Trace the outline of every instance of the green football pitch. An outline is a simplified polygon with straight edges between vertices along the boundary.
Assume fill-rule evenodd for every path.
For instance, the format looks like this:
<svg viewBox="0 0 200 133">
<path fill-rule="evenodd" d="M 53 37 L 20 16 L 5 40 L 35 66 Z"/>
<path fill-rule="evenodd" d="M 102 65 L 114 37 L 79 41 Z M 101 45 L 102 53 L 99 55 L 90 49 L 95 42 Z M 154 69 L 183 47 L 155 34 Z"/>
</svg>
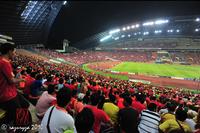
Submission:
<svg viewBox="0 0 200 133">
<path fill-rule="evenodd" d="M 116 71 L 123 72 L 127 72 L 143 74 L 147 75 L 166 76 L 178 77 L 185 78 L 199 78 L 200 76 L 200 66 L 185 65 L 169 64 L 153 64 L 147 63 L 129 62 L 123 62 L 119 64 L 111 69 L 111 70 Z"/>
</svg>

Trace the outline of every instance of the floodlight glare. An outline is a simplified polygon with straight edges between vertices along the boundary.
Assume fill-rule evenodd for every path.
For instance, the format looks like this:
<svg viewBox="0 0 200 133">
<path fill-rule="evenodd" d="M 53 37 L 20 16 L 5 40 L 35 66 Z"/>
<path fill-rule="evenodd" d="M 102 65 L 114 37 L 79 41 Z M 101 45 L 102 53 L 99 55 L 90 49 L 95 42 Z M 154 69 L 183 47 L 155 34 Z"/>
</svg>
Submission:
<svg viewBox="0 0 200 133">
<path fill-rule="evenodd" d="M 110 35 L 108 35 L 106 36 L 101 39 L 100 38 L 100 42 L 102 42 L 110 38 L 111 37 L 113 36 Z"/>
<path fill-rule="evenodd" d="M 128 37 L 132 36 L 130 35 L 129 33 Z"/>
<path fill-rule="evenodd" d="M 167 32 L 172 33 L 173 32 L 172 28 L 171 30 L 167 30 Z"/>
<path fill-rule="evenodd" d="M 148 32 L 144 32 L 143 35 L 148 35 L 150 33 Z"/>
<path fill-rule="evenodd" d="M 154 25 L 154 22 L 147 22 L 143 23 L 143 26 L 149 26 Z"/>
<path fill-rule="evenodd" d="M 66 5 L 67 3 L 67 1 L 65 1 L 64 0 L 63 5 Z"/>
<path fill-rule="evenodd" d="M 122 30 L 125 31 L 126 29 L 124 26 Z"/>
<path fill-rule="evenodd" d="M 176 32 L 180 32 L 179 28 L 178 30 L 177 28 Z"/>
<path fill-rule="evenodd" d="M 123 38 L 126 36 L 124 35 L 120 36 Z"/>
<path fill-rule="evenodd" d="M 127 30 L 131 29 L 129 28 L 131 27 L 127 26 Z"/>
<path fill-rule="evenodd" d="M 154 34 L 155 32 L 155 34 L 163 32 L 160 30 L 155 30 Z"/>
<path fill-rule="evenodd" d="M 120 29 L 115 29 L 113 30 L 112 30 L 108 33 L 111 34 L 112 34 L 120 32 Z"/>
<path fill-rule="evenodd" d="M 195 22 L 196 21 L 199 22 L 200 20 L 200 18 L 196 18 Z"/>
<path fill-rule="evenodd" d="M 113 40 L 118 40 L 120 38 L 118 37 L 117 37 Z"/>
<path fill-rule="evenodd" d="M 136 24 L 135 27 L 137 28 L 141 25 L 138 24 Z"/>
<path fill-rule="evenodd" d="M 200 29 L 195 29 L 196 32 L 200 31 L 198 30 Z"/>
<path fill-rule="evenodd" d="M 135 28 L 135 25 L 132 25 L 131 28 Z"/>
<path fill-rule="evenodd" d="M 168 20 L 158 20 L 154 22 L 156 23 L 154 24 L 159 24 L 157 25 L 167 23 L 170 21 Z"/>
</svg>

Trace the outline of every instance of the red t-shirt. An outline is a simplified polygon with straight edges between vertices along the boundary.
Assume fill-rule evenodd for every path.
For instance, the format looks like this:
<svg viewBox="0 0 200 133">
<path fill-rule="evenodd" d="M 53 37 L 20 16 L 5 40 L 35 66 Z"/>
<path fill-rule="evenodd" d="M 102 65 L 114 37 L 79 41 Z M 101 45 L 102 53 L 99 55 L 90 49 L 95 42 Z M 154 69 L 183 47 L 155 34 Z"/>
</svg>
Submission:
<svg viewBox="0 0 200 133">
<path fill-rule="evenodd" d="M 25 85 L 25 89 L 22 91 L 26 94 L 30 94 L 30 88 L 32 84 L 35 80 L 35 79 L 30 76 L 28 76 L 24 79 L 26 80 Z"/>
<path fill-rule="evenodd" d="M 90 105 L 88 105 L 84 106 L 92 110 L 93 114 L 94 114 L 95 120 L 93 127 L 94 133 L 99 133 L 100 129 L 100 123 L 103 122 L 109 122 L 110 118 L 109 117 L 104 111 L 97 108 L 97 107 Z"/>
<path fill-rule="evenodd" d="M 119 98 L 117 99 L 118 103 L 117 101 L 117 105 L 120 109 L 124 108 L 123 101 L 125 100 L 123 98 Z"/>
<path fill-rule="evenodd" d="M 17 89 L 15 85 L 16 84 L 10 83 L 9 83 L 8 79 L 10 79 L 14 77 L 13 71 L 10 61 L 7 60 L 3 58 L 0 58 L 0 102 L 5 102 L 10 100 L 16 97 L 17 93 Z"/>
<path fill-rule="evenodd" d="M 144 105 L 138 101 L 134 101 L 132 102 L 132 106 L 136 111 L 137 109 L 138 113 L 140 113 L 144 110 L 146 109 L 145 105 Z"/>
</svg>

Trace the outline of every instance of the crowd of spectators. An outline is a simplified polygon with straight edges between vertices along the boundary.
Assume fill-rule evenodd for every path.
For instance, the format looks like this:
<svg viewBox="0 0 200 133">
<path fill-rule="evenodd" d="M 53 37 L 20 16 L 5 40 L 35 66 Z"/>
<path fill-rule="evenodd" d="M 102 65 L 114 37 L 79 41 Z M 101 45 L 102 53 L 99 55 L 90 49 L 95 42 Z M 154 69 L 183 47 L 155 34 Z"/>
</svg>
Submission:
<svg viewBox="0 0 200 133">
<path fill-rule="evenodd" d="M 176 133 L 191 132 L 200 133 L 200 111 L 199 107 L 200 103 L 200 95 L 191 93 L 180 88 L 171 88 L 149 85 L 123 80 L 118 80 L 105 77 L 92 73 L 88 73 L 81 69 L 80 67 L 66 64 L 61 64 L 51 63 L 38 56 L 23 52 L 18 52 L 12 62 L 15 78 L 24 79 L 19 81 L 17 88 L 22 91 L 22 95 L 32 103 L 35 107 L 37 116 L 41 121 L 39 132 L 44 133 L 48 132 L 83 133 L 100 133 L 104 132 L 129 133 L 144 133 L 148 132 L 155 133 L 161 132 L 168 133 Z M 0 88 L 1 92 L 4 88 Z M 91 52 L 91 57 L 93 52 Z"/>
<path fill-rule="evenodd" d="M 120 50 L 116 51 L 82 51 L 78 52 L 70 53 L 65 54 L 61 53 L 51 50 L 41 49 L 37 49 L 39 52 L 45 55 L 47 55 L 54 58 L 61 58 L 65 60 L 66 61 L 74 63 L 79 65 L 90 62 L 105 61 L 110 60 L 121 61 L 125 61 L 144 62 L 154 62 L 157 58 L 157 52 L 153 52 L 131 51 Z M 186 62 L 190 64 L 200 64 L 199 57 L 200 59 L 200 53 L 198 52 L 184 52 L 178 51 L 180 52 L 169 52 L 170 57 L 168 58 L 171 58 L 173 62 Z"/>
</svg>

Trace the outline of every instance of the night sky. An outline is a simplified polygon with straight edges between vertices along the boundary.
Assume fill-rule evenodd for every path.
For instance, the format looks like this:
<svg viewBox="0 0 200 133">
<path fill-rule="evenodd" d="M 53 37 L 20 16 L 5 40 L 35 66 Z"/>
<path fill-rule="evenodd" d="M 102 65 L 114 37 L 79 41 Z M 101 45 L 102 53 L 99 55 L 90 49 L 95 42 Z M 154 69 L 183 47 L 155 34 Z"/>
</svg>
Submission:
<svg viewBox="0 0 200 133">
<path fill-rule="evenodd" d="M 194 15 L 200 15 L 200 2 L 196 1 L 190 2 L 192 1 L 162 1 L 164 2 L 158 1 L 143 1 L 139 2 L 135 1 L 108 1 L 110 2 L 104 1 L 90 1 L 86 2 L 76 1 L 77 2 L 72 1 L 68 1 L 67 5 L 62 7 L 52 27 L 49 37 L 48 43 L 50 47 L 55 48 L 58 46 L 62 47 L 62 40 L 65 38 L 69 40 L 71 45 L 95 34 L 120 26 L 136 22 L 139 22 L 144 20 L 160 18 L 165 17 L 175 16 Z"/>
</svg>

